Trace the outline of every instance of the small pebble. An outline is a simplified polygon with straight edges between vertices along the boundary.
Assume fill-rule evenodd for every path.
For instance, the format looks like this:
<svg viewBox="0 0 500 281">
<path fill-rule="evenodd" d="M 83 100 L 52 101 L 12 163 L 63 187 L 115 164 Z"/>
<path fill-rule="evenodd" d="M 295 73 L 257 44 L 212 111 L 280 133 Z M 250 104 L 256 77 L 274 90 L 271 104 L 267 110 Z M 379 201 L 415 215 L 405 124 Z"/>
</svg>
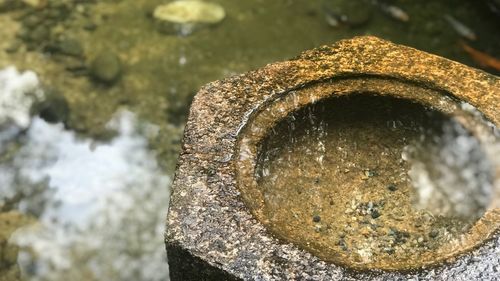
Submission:
<svg viewBox="0 0 500 281">
<path fill-rule="evenodd" d="M 436 229 L 432 229 L 429 234 L 429 237 L 434 238 L 435 238 L 439 235 L 439 231 Z"/>
<path fill-rule="evenodd" d="M 341 248 L 343 251 L 347 251 L 348 249 L 346 242 L 345 243 L 344 239 L 339 239 L 338 244 Z"/>
<path fill-rule="evenodd" d="M 53 44 L 51 51 L 55 52 L 60 53 L 60 54 L 70 56 L 79 57 L 83 56 L 84 52 L 83 48 L 80 42 L 79 41 L 72 38 L 65 38 Z"/>
<path fill-rule="evenodd" d="M 90 73 L 93 78 L 98 81 L 104 83 L 108 84 L 112 84 L 116 82 L 120 78 L 122 71 L 121 62 L 119 58 L 115 53 L 108 51 L 104 51 L 96 56 L 93 60 L 90 65 Z"/>
<path fill-rule="evenodd" d="M 371 232 L 369 228 L 368 227 L 364 227 L 360 230 L 360 234 L 362 234 L 362 235 L 367 237 L 370 233 Z"/>
<path fill-rule="evenodd" d="M 397 186 L 393 184 L 389 184 L 387 187 L 388 190 L 393 192 L 397 190 Z"/>
<path fill-rule="evenodd" d="M 389 248 L 384 248 L 384 252 L 388 253 L 386 254 L 392 254 L 390 255 L 394 254 L 395 250 L 391 247 L 387 247 Z"/>
<path fill-rule="evenodd" d="M 321 221 L 321 217 L 318 215 L 314 215 L 312 219 L 313 221 L 313 222 L 317 223 Z"/>
<path fill-rule="evenodd" d="M 371 217 L 374 219 L 378 218 L 381 215 L 378 210 L 373 210 L 371 213 Z"/>
</svg>

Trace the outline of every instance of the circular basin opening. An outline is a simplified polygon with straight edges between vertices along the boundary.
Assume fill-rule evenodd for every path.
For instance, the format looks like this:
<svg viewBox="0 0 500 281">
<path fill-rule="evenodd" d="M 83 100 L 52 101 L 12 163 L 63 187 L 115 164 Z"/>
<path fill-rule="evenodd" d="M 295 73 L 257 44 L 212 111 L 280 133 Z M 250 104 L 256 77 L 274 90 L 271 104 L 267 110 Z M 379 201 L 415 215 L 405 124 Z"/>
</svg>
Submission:
<svg viewBox="0 0 500 281">
<path fill-rule="evenodd" d="M 404 98 L 360 93 L 322 99 L 285 114 L 268 129 L 256 134 L 258 126 L 250 126 L 241 141 L 240 156 L 241 171 L 239 177 L 243 195 L 254 214 L 275 236 L 293 243 L 325 260 L 359 269 L 410 269 L 429 265 L 447 259 L 478 245 L 493 233 L 498 226 L 497 195 L 495 191 L 495 166 L 476 129 L 470 130 L 470 122 L 461 122 L 474 114 L 465 113 L 462 117 L 452 116 Z M 471 123 L 491 133 L 484 123 Z M 260 135 L 253 141 L 254 149 L 249 148 L 255 135 Z"/>
</svg>

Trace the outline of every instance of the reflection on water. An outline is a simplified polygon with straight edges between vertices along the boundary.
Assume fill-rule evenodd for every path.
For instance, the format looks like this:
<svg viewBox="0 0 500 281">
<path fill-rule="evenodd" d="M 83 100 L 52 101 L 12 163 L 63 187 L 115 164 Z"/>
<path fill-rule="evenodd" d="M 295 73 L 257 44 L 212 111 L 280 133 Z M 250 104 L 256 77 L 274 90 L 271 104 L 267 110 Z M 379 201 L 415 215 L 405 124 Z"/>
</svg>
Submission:
<svg viewBox="0 0 500 281">
<path fill-rule="evenodd" d="M 258 146 L 255 167 L 256 188 L 262 195 L 262 205 L 256 213 L 273 233 L 286 241 L 294 243 L 326 260 L 360 269 L 407 269 L 416 268 L 443 260 L 446 256 L 476 244 L 485 238 L 485 232 L 476 230 L 482 225 L 481 217 L 491 211 L 496 191 L 493 186 L 493 174 L 497 166 L 490 154 L 486 153 L 485 145 L 455 117 L 407 100 L 364 94 L 353 94 L 348 97 L 336 97 L 319 101 L 289 114 L 268 132 Z M 255 121 L 249 131 L 258 131 L 265 121 Z M 485 219 L 491 228 L 499 222 Z M 492 145 L 498 145 L 497 138 L 489 134 L 493 141 Z M 485 130 L 492 129 L 483 124 Z"/>
<path fill-rule="evenodd" d="M 50 124 L 38 117 L 32 118 L 30 125 L 14 139 L 5 142 L 1 147 L 6 151 L 0 165 L 0 208 L 4 211 L 19 212 L 33 222 L 17 230 L 10 238 L 10 243 L 18 245 L 20 250 L 18 261 L 23 276 L 35 280 L 162 280 L 168 275 L 162 238 L 164 217 L 168 206 L 168 187 L 170 179 L 160 168 L 155 158 L 155 152 L 148 147 L 148 139 L 156 136 L 158 127 L 138 121 L 133 113 L 123 110 L 116 113 L 106 126 L 117 133 L 108 141 L 97 141 L 76 135 L 73 131 L 65 130 L 62 124 Z M 26 92 L 21 81 L 20 85 L 9 85 L 20 93 Z M 2 132 L 1 139 L 7 139 Z"/>
<path fill-rule="evenodd" d="M 409 161 L 411 167 L 408 174 L 417 193 L 414 204 L 417 209 L 430 210 L 435 215 L 451 217 L 455 216 L 467 221 L 473 221 L 481 217 L 490 203 L 493 195 L 492 176 L 489 171 L 493 171 L 491 161 L 485 161 L 485 157 L 478 140 L 456 121 L 448 121 L 443 123 L 441 127 L 436 129 L 432 132 L 424 132 L 418 142 L 405 147 L 402 156 L 404 160 Z"/>
</svg>

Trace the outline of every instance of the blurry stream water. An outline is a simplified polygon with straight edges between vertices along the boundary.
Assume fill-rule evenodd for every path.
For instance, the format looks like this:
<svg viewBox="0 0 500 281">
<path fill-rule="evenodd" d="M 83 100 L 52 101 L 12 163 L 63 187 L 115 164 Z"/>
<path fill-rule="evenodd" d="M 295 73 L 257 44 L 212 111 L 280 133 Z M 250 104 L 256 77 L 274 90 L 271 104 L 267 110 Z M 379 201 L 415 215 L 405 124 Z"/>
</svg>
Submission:
<svg viewBox="0 0 500 281">
<path fill-rule="evenodd" d="M 21 248 L 18 260 L 23 275 L 33 280 L 73 280 L 77 279 L 122 280 L 163 280 L 168 273 L 168 269 L 165 265 L 166 256 L 162 240 L 164 219 L 168 205 L 170 177 L 159 168 L 154 151 L 148 147 L 148 140 L 158 133 L 158 127 L 141 121 L 131 112 L 123 110 L 116 113 L 106 126 L 116 134 L 106 141 L 97 141 L 65 129 L 62 124 L 50 124 L 38 117 L 30 117 L 26 108 L 19 108 L 14 115 L 3 109 L 8 106 L 4 103 L 2 108 L 4 124 L 10 123 L 11 129 L 1 133 L 3 154 L 11 155 L 0 164 L 0 205 L 16 204 L 18 211 L 31 218 L 33 222 L 16 230 L 9 240 Z M 29 106 L 29 93 L 34 91 L 40 93 L 33 73 L 17 73 L 13 68 L 0 71 L 0 91 L 6 96 L 10 94 L 19 98 L 26 98 L 25 106 Z"/>
</svg>

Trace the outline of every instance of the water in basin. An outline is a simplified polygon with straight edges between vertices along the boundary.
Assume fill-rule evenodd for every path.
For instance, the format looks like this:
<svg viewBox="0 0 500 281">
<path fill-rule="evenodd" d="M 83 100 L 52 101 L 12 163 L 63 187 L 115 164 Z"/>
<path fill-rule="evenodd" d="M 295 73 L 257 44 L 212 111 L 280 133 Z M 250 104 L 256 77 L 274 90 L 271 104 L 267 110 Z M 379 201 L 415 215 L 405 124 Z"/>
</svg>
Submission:
<svg viewBox="0 0 500 281">
<path fill-rule="evenodd" d="M 463 237 L 469 233 L 472 226 L 488 209 L 492 201 L 492 165 L 476 138 L 455 119 L 407 100 L 358 94 L 352 96 L 332 98 L 305 107 L 289 115 L 271 130 L 260 146 L 255 176 L 264 201 L 262 213 L 268 221 L 267 226 L 278 236 L 295 243 L 327 260 L 362 268 L 411 268 L 439 258 L 463 244 Z"/>
</svg>

